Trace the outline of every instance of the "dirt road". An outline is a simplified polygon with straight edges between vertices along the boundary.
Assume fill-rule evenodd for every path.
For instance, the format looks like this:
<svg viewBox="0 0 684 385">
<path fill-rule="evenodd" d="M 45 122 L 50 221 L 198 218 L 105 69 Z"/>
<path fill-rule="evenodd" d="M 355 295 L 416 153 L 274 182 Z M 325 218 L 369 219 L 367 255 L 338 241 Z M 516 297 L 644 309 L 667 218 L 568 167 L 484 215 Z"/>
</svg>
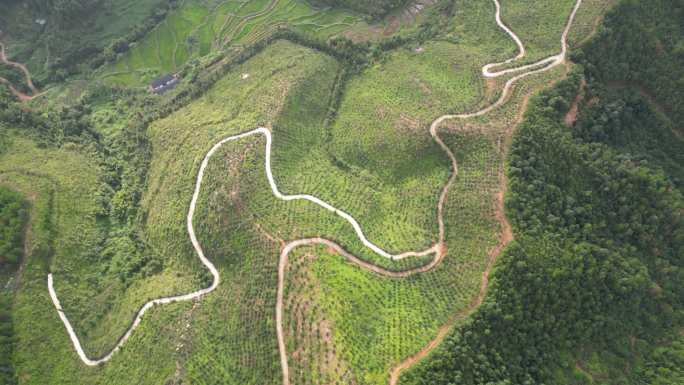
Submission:
<svg viewBox="0 0 684 385">
<path fill-rule="evenodd" d="M 484 109 L 469 113 L 453 115 L 444 115 L 436 119 L 430 126 L 430 134 L 451 160 L 451 173 L 440 194 L 437 210 L 437 219 L 439 227 L 438 241 L 430 248 L 419 251 L 408 251 L 398 254 L 392 254 L 367 239 L 358 221 L 349 214 L 312 195 L 305 194 L 287 195 L 279 191 L 271 171 L 271 158 L 272 136 L 267 128 L 262 127 L 240 134 L 228 137 L 215 144 L 205 156 L 198 171 L 194 191 L 187 216 L 187 231 L 199 259 L 212 274 L 213 280 L 209 287 L 183 295 L 160 298 L 148 302 L 142 306 L 131 325 L 109 353 L 99 359 L 91 359 L 87 357 L 77 336 L 63 310 L 53 286 L 53 274 L 48 274 L 48 289 L 54 305 L 81 360 L 86 364 L 92 366 L 107 362 L 118 351 L 141 321 L 144 313 L 155 305 L 198 299 L 216 289 L 220 282 L 218 270 L 205 255 L 197 239 L 193 224 L 194 214 L 206 168 L 211 157 L 223 144 L 255 135 L 262 135 L 266 137 L 265 160 L 264 166 L 270 187 L 276 198 L 286 201 L 305 200 L 325 208 L 348 222 L 352 227 L 363 244 L 378 255 L 393 260 L 421 256 L 434 255 L 433 261 L 422 267 L 400 272 L 393 272 L 367 262 L 349 253 L 333 241 L 320 237 L 301 239 L 288 242 L 281 250 L 278 273 L 276 311 L 276 327 L 283 379 L 283 385 L 289 385 L 289 368 L 284 334 L 282 329 L 283 293 L 288 254 L 297 247 L 309 245 L 325 245 L 359 266 L 383 276 L 401 278 L 431 270 L 443 260 L 445 252 L 444 237 L 443 209 L 447 194 L 458 173 L 458 166 L 455 156 L 438 135 L 439 128 L 445 121 L 453 119 L 466 119 L 483 115 L 500 106 L 508 99 L 513 84 L 522 78 L 546 71 L 565 62 L 567 50 L 567 35 L 582 0 L 577 0 L 561 38 L 561 53 L 533 64 L 491 73 L 490 68 L 522 58 L 525 52 L 522 42 L 500 19 L 500 5 L 498 0 L 493 0 L 497 11 L 496 16 L 497 24 L 509 34 L 519 47 L 519 55 L 505 62 L 489 64 L 483 67 L 483 76 L 496 77 L 515 72 L 527 71 L 508 79 L 498 100 Z M 390 383 L 395 385 L 402 371 L 420 360 L 439 344 L 456 320 L 464 318 L 480 305 L 485 295 L 489 281 L 489 274 L 496 258 L 513 236 L 503 210 L 503 189 L 497 197 L 497 218 L 503 231 L 498 245 L 490 252 L 487 266 L 482 276 L 480 290 L 468 307 L 452 317 L 451 321 L 440 328 L 436 337 L 420 351 L 403 361 L 391 370 Z"/>
<path fill-rule="evenodd" d="M 26 66 L 21 63 L 11 61 L 7 58 L 5 49 L 5 45 L 0 40 L 0 61 L 10 66 L 17 68 L 24 73 L 24 76 L 27 84 L 33 95 L 29 95 L 22 92 L 18 90 L 12 85 L 10 81 L 0 76 L 0 83 L 7 85 L 11 92 L 22 102 L 29 101 L 37 97 L 42 95 L 34 85 L 32 79 L 30 72 Z"/>
</svg>

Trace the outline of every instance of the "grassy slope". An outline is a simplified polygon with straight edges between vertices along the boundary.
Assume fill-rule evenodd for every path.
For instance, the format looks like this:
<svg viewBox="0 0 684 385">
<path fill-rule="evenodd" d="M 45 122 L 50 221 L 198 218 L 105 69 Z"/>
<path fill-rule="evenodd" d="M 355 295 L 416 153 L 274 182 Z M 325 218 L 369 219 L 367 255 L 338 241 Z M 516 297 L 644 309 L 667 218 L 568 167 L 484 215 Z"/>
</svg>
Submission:
<svg viewBox="0 0 684 385">
<path fill-rule="evenodd" d="M 198 163 L 208 147 L 220 136 L 247 128 L 277 113 L 284 92 L 311 68 L 319 65 L 320 55 L 287 43 L 277 43 L 263 54 L 225 78 L 206 97 L 195 103 L 203 107 L 196 113 L 207 119 L 203 136 L 197 135 L 198 125 L 183 125 L 177 116 L 185 116 L 185 111 L 168 120 L 180 130 L 192 129 L 189 142 L 177 143 L 186 149 L 166 148 L 163 144 L 173 132 L 161 122 L 150 129 L 155 140 L 156 157 L 152 164 L 149 193 L 156 199 L 146 199 L 149 250 L 166 257 L 165 271 L 148 279 L 136 281 L 122 297 L 112 298 L 110 290 L 88 294 L 88 290 L 94 289 L 91 277 L 97 277 L 108 261 L 98 260 L 97 248 L 90 239 L 96 240 L 98 229 L 95 214 L 99 170 L 87 156 L 78 154 L 88 150 L 75 148 L 55 150 L 38 149 L 27 140 L 16 138 L 12 147 L 0 159 L 3 169 L 13 169 L 21 163 L 22 169 L 45 174 L 58 183 L 54 197 L 57 238 L 54 244 L 55 255 L 51 264 L 61 301 L 89 353 L 103 352 L 112 346 L 127 326 L 134 311 L 147 299 L 166 294 L 189 291 L 204 285 L 203 270 L 197 262 L 185 233 L 184 218 Z M 125 347 L 112 362 L 99 369 L 87 369 L 77 358 L 47 294 L 46 281 L 47 263 L 33 258 L 24 275 L 24 285 L 18 296 L 16 311 L 19 338 L 17 370 L 23 383 L 86 383 L 129 384 L 132 377 L 140 384 L 162 383 L 174 374 L 176 361 L 183 357 L 175 349 L 182 341 L 186 311 L 192 308 L 192 304 L 171 305 L 160 311 L 152 311 Z M 13 187 L 33 193 L 41 203 L 46 199 L 48 188 L 42 188 L 42 178 L 28 176 L 19 178 L 3 178 Z M 229 362 L 241 362 L 237 355 L 253 355 L 253 350 L 242 351 L 238 344 L 220 345 L 221 354 L 199 354 L 192 356 L 198 359 L 217 356 Z M 242 366 L 254 383 L 260 383 L 255 374 L 277 370 L 273 356 L 262 356 L 261 367 Z M 232 110 L 219 109 L 228 100 L 255 100 L 261 94 L 260 103 L 235 103 Z M 239 71 L 247 71 L 264 82 L 240 82 Z M 222 313 L 209 305 L 207 314 L 234 317 L 234 313 Z M 197 342 L 197 350 L 216 348 L 211 344 Z M 213 320 L 210 325 L 223 331 L 224 322 Z M 229 120 L 235 125 L 216 126 L 209 123 Z M 156 367 L 136 365 L 135 362 L 156 362 Z M 226 292 L 215 300 L 231 297 L 231 292 Z M 197 115 L 189 114 L 190 122 L 197 123 Z M 177 158 L 178 153 L 188 154 L 187 158 Z M 159 177 L 173 172 L 173 178 Z M 169 155 L 179 163 L 168 162 Z M 236 357 L 225 352 L 232 349 Z M 209 337 L 205 333 L 199 339 Z"/>
<path fill-rule="evenodd" d="M 560 52 L 560 38 L 576 0 L 558 0 L 546 2 L 518 0 L 512 1 L 502 0 L 501 5 L 502 9 L 501 13 L 502 19 L 518 36 L 526 47 L 527 53 L 524 62 L 531 62 Z"/>
<path fill-rule="evenodd" d="M 580 117 L 575 127 L 575 135 L 582 140 L 600 142 L 612 147 L 621 158 L 633 159 L 634 163 L 651 169 L 658 173 L 662 171 L 666 178 L 681 190 L 681 156 L 684 143 L 675 133 L 677 126 L 662 110 L 662 106 L 655 106 L 639 95 L 639 88 L 617 89 L 596 83 L 594 93 L 583 101 Z M 681 329 L 676 329 L 655 345 L 648 331 L 635 330 L 628 336 L 621 336 L 606 344 L 600 342 L 596 347 L 589 342 L 573 353 L 563 353 L 562 359 L 552 363 L 555 372 L 549 383 L 583 385 L 596 384 L 673 384 L 681 382 L 682 376 Z M 600 16 L 598 12 L 614 2 L 589 2 L 589 9 L 585 9 L 584 23 L 581 30 L 587 33 L 592 32 L 594 23 L 589 22 L 589 14 Z M 416 368 L 406 383 L 429 383 L 440 375 L 429 377 L 427 372 L 420 374 Z M 436 352 L 430 361 L 432 372 L 437 374 L 438 362 L 458 359 L 453 356 L 447 357 Z M 450 342 L 454 351 L 465 351 L 467 343 L 454 338 Z M 466 375 L 477 372 L 478 364 L 470 365 L 465 363 L 459 366 L 472 369 L 462 372 Z M 584 41 L 586 37 L 578 32 L 570 36 L 575 43 Z M 666 317 L 676 318 L 675 313 L 682 310 L 670 308 Z M 484 354 L 476 360 L 496 360 L 484 357 L 492 353 L 483 348 Z M 445 379 L 468 382 L 460 377 L 449 377 Z M 495 371 L 490 371 L 488 380 L 496 378 Z M 637 54 L 648 52 L 652 47 L 648 47 L 641 51 L 637 50 Z M 480 331 L 484 340 L 489 331 Z M 659 8 L 653 13 L 661 14 L 663 9 Z M 556 346 L 562 346 L 562 341 L 556 341 Z M 484 364 L 479 366 L 483 371 L 487 370 Z M 677 111 L 667 111 L 675 115 Z M 462 335 L 461 340 L 468 341 Z M 643 2 L 647 6 L 651 5 L 647 2 Z M 587 99 L 591 100 L 587 106 Z"/>
<path fill-rule="evenodd" d="M 346 381 L 362 383 L 385 383 L 389 366 L 421 347 L 448 317 L 467 304 L 474 295 L 486 253 L 494 245 L 498 229 L 492 218 L 492 201 L 481 196 L 493 196 L 498 187 L 498 168 L 501 164 L 500 137 L 495 134 L 462 133 L 457 135 L 444 135 L 454 148 L 461 166 L 460 176 L 448 202 L 448 258 L 438 270 L 406 280 L 385 279 L 363 271 L 321 250 L 308 252 L 320 256 L 311 262 L 309 277 L 292 279 L 320 292 L 309 299 L 299 299 L 293 293 L 292 304 L 286 311 L 291 332 L 300 329 L 296 322 L 308 322 L 309 332 L 297 332 L 304 340 L 289 339 L 291 350 L 300 352 L 297 359 L 291 359 L 300 379 L 324 378 L 342 372 Z M 329 198 L 340 207 L 352 207 L 351 211 L 383 245 L 389 240 L 402 239 L 409 248 L 411 239 L 397 231 L 404 221 L 410 223 L 409 211 L 402 206 L 403 200 L 413 199 L 415 218 L 434 225 L 430 210 L 435 201 L 415 199 L 416 192 L 406 195 L 380 186 L 404 182 L 409 186 L 414 175 L 400 175 L 396 180 L 390 171 L 401 167 L 401 163 L 416 163 L 425 158 L 412 157 L 412 153 L 390 156 L 397 148 L 428 147 L 422 155 L 430 154 L 431 143 L 425 128 L 431 113 L 451 109 L 403 85 L 421 80 L 438 91 L 442 91 L 427 74 L 443 73 L 446 82 L 468 76 L 467 65 L 479 69 L 479 62 L 459 63 L 458 72 L 439 66 L 446 61 L 437 54 L 424 60 L 410 52 L 400 51 L 382 65 L 367 71 L 350 83 L 336 122 L 331 129 L 331 137 L 354 138 L 364 136 L 363 144 L 338 142 L 324 150 L 337 155 L 342 150 L 353 151 L 345 160 L 352 164 L 354 171 L 333 168 L 324 173 L 326 163 L 323 149 L 316 162 L 302 160 L 302 154 L 317 155 L 312 151 L 302 151 L 305 145 L 316 144 L 315 127 L 307 130 L 302 117 L 291 121 L 303 127 L 294 132 L 291 125 L 285 125 L 287 145 L 280 148 L 292 149 L 297 159 L 288 158 L 286 152 L 276 150 L 277 168 L 282 164 L 304 164 L 289 178 L 282 177 L 287 169 L 276 170 L 276 177 L 285 185 L 301 184 L 304 189 Z M 412 131 L 401 129 L 401 123 L 392 125 L 392 114 L 399 114 L 401 107 L 423 119 Z M 308 336 L 328 330 L 320 322 L 332 326 L 332 341 L 323 346 Z M 252 205 L 258 211 L 257 218 L 264 218 L 273 205 L 260 202 Z M 512 109 L 500 114 L 499 135 L 506 130 Z M 458 95 L 451 95 L 449 100 L 477 100 L 461 87 Z M 388 215 L 393 208 L 404 215 L 387 220 L 395 227 L 384 226 L 382 214 Z M 443 182 L 424 178 L 420 182 L 434 183 L 433 192 L 423 192 L 430 198 Z M 426 162 L 422 169 L 437 172 L 445 165 Z M 282 227 L 261 226 L 281 236 L 291 234 L 295 231 L 283 232 Z M 334 358 L 315 358 L 322 350 L 334 352 Z M 369 105 L 387 109 L 383 117 L 370 110 Z M 326 187 L 333 183 L 347 182 L 349 188 Z M 356 123 L 339 129 L 340 122 L 348 122 L 352 116 Z M 317 325 L 299 313 L 309 314 L 320 321 Z M 475 15 L 482 10 L 475 5 L 467 9 Z M 440 44 L 426 46 L 428 50 L 450 46 Z M 373 191 L 360 191 L 370 180 Z M 305 225 L 295 222 L 286 228 L 298 229 Z M 316 217 L 312 214 L 304 223 L 315 224 Z M 418 68 L 409 75 L 407 62 Z M 275 137 L 277 147 L 281 126 L 280 121 Z M 297 177 L 312 174 L 306 182 Z M 368 203 L 368 197 L 378 197 L 376 202 Z M 374 159 L 377 163 L 375 168 L 367 165 Z M 264 183 L 259 190 L 269 194 Z M 350 199 L 354 193 L 365 199 Z M 383 204 L 383 211 L 371 209 Z M 464 54 L 470 59 L 484 57 Z M 439 152 L 434 148 L 432 154 L 439 158 Z M 307 289 L 301 296 L 311 295 Z M 375 136 L 367 133 L 376 129 Z M 390 199 L 395 193 L 400 198 Z M 293 188 L 285 191 L 303 191 Z M 481 35 L 470 39 L 482 39 Z"/>
<path fill-rule="evenodd" d="M 163 365 L 153 368 L 130 368 L 124 372 L 121 366 L 115 364 L 101 370 L 86 369 L 77 359 L 47 292 L 46 278 L 48 270 L 54 271 L 64 307 L 74 309 L 79 293 L 75 293 L 89 280 L 75 277 L 69 273 L 92 274 L 92 266 L 102 266 L 93 262 L 89 250 L 97 235 L 94 213 L 98 208 L 95 200 L 98 177 L 98 171 L 87 154 L 87 150 L 74 148 L 52 149 L 39 149 L 31 141 L 14 136 L 12 147 L 0 157 L 1 182 L 22 192 L 32 201 L 31 227 L 31 251 L 21 279 L 21 287 L 16 296 L 14 311 L 16 333 L 18 340 L 16 351 L 16 371 L 21 383 L 35 384 L 54 383 L 124 383 L 127 377 L 140 378 L 141 384 L 150 381 L 166 369 Z M 129 348 L 122 355 L 133 361 L 141 359 L 150 353 L 148 348 L 140 352 Z M 77 304 L 77 309 L 88 311 L 88 306 L 98 302 L 88 297 L 88 301 Z M 102 382 L 97 378 L 107 373 L 111 380 Z M 160 340 L 152 347 L 163 346 Z M 168 351 L 161 350 L 162 354 L 168 355 Z M 67 310 L 71 317 L 75 314 Z"/>
<path fill-rule="evenodd" d="M 384 381 L 388 366 L 420 347 L 449 316 L 469 302 L 478 284 L 486 253 L 496 243 L 497 225 L 491 216 L 493 200 L 480 201 L 482 194 L 493 194 L 496 189 L 500 159 L 496 139 L 465 135 L 448 137 L 463 162 L 462 175 L 448 204 L 456 209 L 449 210 L 449 247 L 454 255 L 437 272 L 402 282 L 379 279 L 335 258 L 321 258 L 330 268 L 315 268 L 318 273 L 339 270 L 339 280 L 329 276 L 318 277 L 325 285 L 325 297 L 319 307 L 325 307 L 326 317 L 341 326 L 335 333 L 341 360 L 349 362 L 355 376 L 371 383 Z M 263 139 L 244 139 L 251 147 L 243 151 L 245 144 L 228 145 L 220 152 L 223 163 L 210 166 L 226 178 L 207 178 L 207 194 L 211 190 L 207 220 L 218 233 L 202 235 L 204 244 L 240 257 L 237 267 L 241 278 L 224 280 L 245 295 L 259 295 L 258 307 L 243 316 L 250 320 L 272 314 L 268 295 L 274 289 L 268 286 L 268 278 L 274 278 L 267 268 L 275 263 L 276 254 L 256 272 L 253 284 L 240 283 L 254 273 L 254 250 L 277 248 L 267 240 L 266 233 L 285 239 L 306 235 L 328 235 L 340 240 L 353 251 L 360 249 L 347 224 L 310 204 L 294 202 L 285 203 L 274 200 L 268 188 L 261 164 L 263 157 Z M 411 201 L 414 195 L 404 194 L 398 199 L 393 196 L 398 189 L 387 188 L 373 192 L 326 188 L 330 184 L 346 184 L 362 189 L 367 184 L 354 173 L 334 168 L 327 153 L 333 147 L 326 145 L 327 134 L 321 128 L 335 71 L 322 69 L 309 72 L 310 79 L 288 96 L 274 129 L 274 165 L 276 178 L 285 192 L 314 192 L 352 212 L 371 233 L 400 241 L 402 236 L 386 232 L 382 221 L 372 221 L 371 208 L 379 202 L 395 200 L 394 207 L 403 211 L 402 202 Z M 343 103 L 357 103 L 355 91 L 365 88 L 363 82 L 379 82 L 394 77 L 402 80 L 393 97 L 402 98 L 398 91 L 407 90 L 417 81 L 425 82 L 430 91 L 445 98 L 460 99 L 460 109 L 473 108 L 481 95 L 474 73 L 485 60 L 486 53 L 459 56 L 458 48 L 447 43 L 437 43 L 426 48 L 441 55 L 420 56 L 408 51 L 397 52 L 382 67 L 371 69 L 353 81 Z M 427 98 L 415 93 L 400 102 L 420 119 L 415 131 L 394 132 L 386 125 L 384 133 L 406 144 L 421 136 L 422 144 L 440 161 L 423 167 L 439 177 L 432 180 L 425 200 L 419 202 L 420 215 L 414 216 L 434 227 L 434 196 L 446 179 L 446 163 L 427 135 L 425 126 L 440 110 L 452 107 L 438 104 L 438 97 Z M 194 138 L 198 131 L 191 131 L 181 122 L 188 121 L 198 128 L 211 121 L 210 128 L 222 123 L 226 112 L 203 107 L 212 104 L 211 93 L 169 120 L 182 134 L 169 134 L 165 146 Z M 207 370 L 218 373 L 229 361 L 210 369 L 220 355 L 191 354 L 187 374 L 193 378 Z M 245 101 L 245 95 L 236 95 L 226 107 L 233 111 L 243 103 L 264 104 L 260 98 Z M 258 80 L 252 69 L 239 69 L 229 75 L 235 82 L 241 72 L 251 73 L 247 83 Z M 417 65 L 414 73 L 395 69 L 399 63 Z M 208 336 L 197 335 L 199 347 L 210 349 Z M 346 298 L 350 292 L 375 293 L 371 297 Z M 213 315 L 211 306 L 201 305 L 207 312 L 203 317 L 229 317 L 225 315 Z M 223 331 L 219 335 L 230 341 L 241 334 Z M 371 202 L 356 198 L 354 193 L 379 197 Z M 345 320 L 346 308 L 358 308 L 358 314 Z M 251 334 L 272 336 L 272 329 L 265 328 Z M 468 85 L 467 89 L 439 85 L 438 80 L 447 81 L 449 85 Z M 378 337 L 371 339 L 359 330 L 374 330 Z M 460 61 L 459 71 L 453 71 L 452 60 Z M 151 187 L 163 178 L 151 175 Z M 419 186 L 416 175 L 410 175 L 413 186 Z M 480 59 L 474 63 L 465 60 L 474 56 Z M 392 122 L 391 113 L 398 114 L 393 108 L 386 118 Z M 156 224 L 154 232 L 166 232 Z M 371 329 L 358 329 L 359 322 Z M 490 36 L 496 36 L 492 22 Z M 398 297 L 405 297 L 406 301 L 394 302 Z M 441 72 L 447 73 L 444 79 L 438 77 Z M 345 119 L 345 112 L 341 112 L 339 120 Z M 404 240 L 406 247 L 416 246 Z M 165 180 L 177 179 L 167 174 Z M 366 290 L 358 290 L 357 285 L 363 285 Z M 263 356 L 253 356 L 260 363 Z M 376 309 L 383 309 L 379 318 Z M 391 99 L 384 105 L 394 105 Z M 172 244 L 163 247 L 177 248 Z"/>
</svg>

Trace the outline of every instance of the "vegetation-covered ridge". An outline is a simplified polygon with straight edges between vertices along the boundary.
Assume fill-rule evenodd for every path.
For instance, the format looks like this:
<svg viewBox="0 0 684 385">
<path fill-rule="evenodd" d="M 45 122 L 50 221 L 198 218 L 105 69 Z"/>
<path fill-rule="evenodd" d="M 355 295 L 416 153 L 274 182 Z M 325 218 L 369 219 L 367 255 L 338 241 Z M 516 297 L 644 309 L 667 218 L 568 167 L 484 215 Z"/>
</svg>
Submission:
<svg viewBox="0 0 684 385">
<path fill-rule="evenodd" d="M 116 73 L 86 85 L 82 80 L 55 83 L 48 97 L 21 105 L 0 99 L 1 120 L 0 181 L 36 200 L 26 268 L 12 308 L 17 341 L 14 357 L 17 378 L 24 383 L 143 383 L 281 383 L 281 372 L 290 367 L 284 381 L 300 385 L 320 383 L 384 384 L 390 371 L 393 377 L 436 345 L 446 329 L 479 305 L 487 285 L 486 277 L 496 256 L 507 242 L 502 207 L 503 158 L 511 124 L 527 92 L 562 73 L 559 56 L 513 79 L 482 81 L 484 62 L 505 59 L 515 47 L 492 16 L 496 1 L 459 1 L 434 7 L 440 14 L 410 37 L 384 38 L 377 43 L 355 43 L 343 38 L 327 39 L 328 33 L 349 27 L 333 25 L 342 13 L 325 7 L 305 16 L 304 2 L 251 0 L 236 2 L 184 2 L 143 39 L 158 43 L 157 50 L 143 50 L 144 42 L 114 53 L 109 61 L 144 52 L 167 66 L 177 58 L 183 80 L 176 90 L 157 98 L 140 89 L 115 89 L 104 84 L 124 84 Z M 516 1 L 504 5 L 503 18 L 528 46 L 525 64 L 556 53 L 560 34 L 575 1 L 554 0 L 551 8 Z M 198 35 L 186 27 L 206 22 L 199 8 L 239 3 L 242 17 L 224 18 L 232 42 L 248 44 L 239 50 L 203 57 L 199 63 L 183 55 L 183 46 L 201 50 L 218 35 Z M 59 320 L 61 315 L 80 339 L 81 357 L 113 357 L 94 370 L 81 363 Z M 195 298 L 199 287 L 216 290 L 199 301 L 181 301 L 147 312 L 140 323 L 140 303 L 161 297 L 168 301 Z M 283 29 L 262 39 L 261 31 L 293 17 L 300 28 L 313 20 L 312 35 Z M 393 261 L 375 253 L 366 243 L 379 246 L 390 257 L 413 248 L 434 252 L 430 255 Z M 308 200 L 285 201 L 272 190 L 275 183 L 282 191 L 316 197 L 334 210 Z M 529 6 L 535 14 L 548 39 L 537 34 L 518 16 Z M 203 158 L 218 141 L 248 132 L 254 127 L 265 127 L 265 132 L 222 143 L 204 165 Z M 187 239 L 189 196 L 197 196 L 194 224 L 197 239 Z M 272 169 L 264 167 L 266 132 L 273 150 Z M 457 115 L 437 133 L 446 119 L 432 120 L 447 111 L 476 111 Z M 209 272 L 195 255 L 200 244 L 214 269 Z M 192 194 L 202 165 L 206 170 L 199 194 Z M 511 86 L 518 78 L 547 71 L 518 87 Z M 143 84 L 157 72 L 145 70 L 134 75 Z M 173 53 L 158 39 L 162 30 L 175 46 Z M 45 290 L 45 275 L 55 279 L 52 294 Z M 363 243 L 353 224 L 363 229 Z M 354 222 L 339 216 L 342 209 Z M 212 15 L 230 11 L 223 6 Z"/>
<path fill-rule="evenodd" d="M 6 188 L 0 182 L 0 384 L 15 384 L 15 371 L 12 358 L 14 352 L 15 338 L 12 313 L 12 289 L 15 285 L 16 273 L 24 253 L 24 242 L 25 226 L 27 219 L 27 205 L 21 194 Z M 2 150 L 2 144 L 0 144 L 0 153 Z"/>
<path fill-rule="evenodd" d="M 490 292 L 480 309 L 466 324 L 448 336 L 442 348 L 404 377 L 405 384 L 674 384 L 682 381 L 681 330 L 684 318 L 684 222 L 681 183 L 683 143 L 675 122 L 682 112 L 673 96 L 683 68 L 669 60 L 681 42 L 681 1 L 624 1 L 611 11 L 596 37 L 573 55 L 580 63 L 566 80 L 531 101 L 525 120 L 514 137 L 509 160 L 510 195 L 506 207 L 517 238 L 504 254 L 495 269 Z M 643 85 L 667 84 L 655 94 L 644 92 Z M 664 61 L 651 66 L 654 49 Z M 617 49 L 614 55 L 606 55 L 606 49 Z"/>
<path fill-rule="evenodd" d="M 0 61 L 8 66 L 16 68 L 22 73 L 23 77 L 18 76 L 18 74 L 9 71 L 11 80 L 3 76 L 0 76 L 0 83 L 6 84 L 12 93 L 21 101 L 28 101 L 40 95 L 39 91 L 34 85 L 29 71 L 24 64 L 11 61 L 7 58 L 4 42 L 0 41 Z M 27 86 L 29 91 L 32 95 L 28 95 L 22 91 L 22 89 Z M 14 84 L 21 84 L 18 89 Z M 5 72 L 0 73 L 5 76 Z"/>
<path fill-rule="evenodd" d="M 26 219 L 26 208 L 21 195 L 5 188 L 0 187 L 0 269 L 4 270 L 12 267 L 16 267 L 20 261 L 21 256 L 23 252 L 23 229 Z"/>
<path fill-rule="evenodd" d="M 194 233 L 193 222 L 193 217 L 205 169 L 210 158 L 223 144 L 258 133 L 264 134 L 267 138 L 266 157 L 265 161 L 268 180 L 275 196 L 285 201 L 300 199 L 309 200 L 341 216 L 351 223 L 357 234 L 364 244 L 382 256 L 394 259 L 399 259 L 409 256 L 419 256 L 433 252 L 437 257 L 428 268 L 434 267 L 443 253 L 444 225 L 442 221 L 443 206 L 449 187 L 453 182 L 456 172 L 456 159 L 450 149 L 437 135 L 437 130 L 443 121 L 456 118 L 463 119 L 485 114 L 501 104 L 508 98 L 512 85 L 518 80 L 526 76 L 544 71 L 562 63 L 566 53 L 566 37 L 581 1 L 578 0 L 570 16 L 561 40 L 562 51 L 557 58 L 541 69 L 534 69 L 512 78 L 507 82 L 499 99 L 492 105 L 476 112 L 459 115 L 445 115 L 434 121 L 429 132 L 450 158 L 453 170 L 452 175 L 442 191 L 438 206 L 439 240 L 434 247 L 423 252 L 415 253 L 411 252 L 393 256 L 376 246 L 366 239 L 358 223 L 350 215 L 339 210 L 315 197 L 306 195 L 294 196 L 287 196 L 280 193 L 277 188 L 270 168 L 271 146 L 271 139 L 270 132 L 264 128 L 233 136 L 224 139 L 213 147 L 206 155 L 197 176 L 196 185 L 187 218 L 188 232 L 196 252 L 204 265 L 208 267 L 213 276 L 212 284 L 206 289 L 180 296 L 166 297 L 146 303 L 137 314 L 133 323 L 111 351 L 101 359 L 91 360 L 85 354 L 79 340 L 67 318 L 62 311 L 52 284 L 52 275 L 49 276 L 49 286 L 51 298 L 59 313 L 82 360 L 89 365 L 94 365 L 108 361 L 119 348 L 129 337 L 134 328 L 140 323 L 143 314 L 155 304 L 168 303 L 198 298 L 212 291 L 218 286 L 219 275 L 214 265 L 206 259 Z M 282 368 L 285 383 L 289 383 L 287 372 L 287 361 L 282 333 L 280 326 L 282 318 L 281 312 L 277 312 Z M 278 308 L 282 308 L 282 283 L 284 278 L 279 274 L 279 285 Z M 287 255 L 292 248 L 286 245 L 283 250 L 288 250 L 281 255 L 281 267 L 287 260 Z M 297 246 L 303 244 L 301 240 L 292 242 L 288 245 Z M 505 28 L 498 16 L 497 21 L 500 27 Z M 518 40 L 514 33 L 508 30 L 509 34 Z M 417 273 L 427 269 L 417 269 Z M 313 243 L 315 240 L 304 243 Z M 498 1 L 494 3 L 499 6 Z M 340 246 L 336 247 L 341 250 Z"/>
</svg>

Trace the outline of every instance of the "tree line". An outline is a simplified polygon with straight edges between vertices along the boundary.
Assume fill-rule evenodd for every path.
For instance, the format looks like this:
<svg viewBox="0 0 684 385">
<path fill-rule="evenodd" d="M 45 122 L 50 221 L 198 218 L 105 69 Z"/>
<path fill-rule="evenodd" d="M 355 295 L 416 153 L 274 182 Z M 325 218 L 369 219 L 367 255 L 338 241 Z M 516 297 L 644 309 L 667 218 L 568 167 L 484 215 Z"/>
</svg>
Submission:
<svg viewBox="0 0 684 385">
<path fill-rule="evenodd" d="M 18 267 L 23 253 L 24 229 L 27 219 L 27 207 L 21 194 L 0 186 L 0 276 L 11 277 Z M 14 336 L 11 312 L 12 297 L 11 292 L 0 286 L 0 384 L 12 384 L 16 383 L 12 361 L 14 346 Z"/>
<path fill-rule="evenodd" d="M 626 1 L 620 3 L 606 18 L 604 31 L 573 57 L 582 62 L 563 82 L 533 98 L 513 140 L 509 156 L 509 191 L 506 204 L 507 214 L 515 230 L 516 239 L 502 254 L 495 269 L 487 297 L 475 314 L 450 334 L 431 357 L 403 377 L 403 384 L 447 385 L 460 384 L 532 385 L 589 384 L 592 379 L 576 371 L 573 359 L 583 347 L 596 351 L 614 352 L 628 362 L 634 358 L 629 336 L 651 343 L 641 348 L 646 362 L 629 373 L 607 379 L 605 383 L 676 383 L 682 375 L 676 364 L 684 359 L 680 343 L 668 344 L 684 322 L 684 199 L 674 174 L 682 172 L 683 164 L 669 161 L 679 155 L 656 133 L 653 122 L 638 125 L 654 112 L 640 101 L 621 94 L 623 105 L 608 98 L 580 113 L 579 120 L 570 130 L 562 121 L 584 78 L 588 81 L 588 101 L 595 98 L 597 90 L 611 81 L 627 78 L 664 86 L 656 96 L 669 104 L 674 118 L 684 112 L 677 83 L 682 67 L 669 60 L 649 68 L 658 45 L 642 45 L 645 32 L 668 30 L 681 22 L 681 1 Z M 675 34 L 663 46 L 665 56 L 681 43 L 681 35 Z M 661 139 L 660 145 L 645 147 L 642 140 L 650 135 Z M 640 142 L 639 150 L 651 158 L 650 162 L 634 155 L 634 142 Z M 641 131 L 641 136 L 631 136 L 630 145 L 625 144 L 628 131 Z M 659 21 L 643 16 L 646 10 Z"/>
</svg>

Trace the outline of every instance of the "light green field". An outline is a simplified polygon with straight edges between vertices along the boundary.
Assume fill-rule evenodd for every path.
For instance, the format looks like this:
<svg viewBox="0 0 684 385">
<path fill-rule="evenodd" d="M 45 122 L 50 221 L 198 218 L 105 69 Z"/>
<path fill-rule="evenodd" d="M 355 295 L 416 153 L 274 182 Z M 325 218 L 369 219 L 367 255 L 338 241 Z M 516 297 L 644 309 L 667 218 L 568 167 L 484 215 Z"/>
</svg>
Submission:
<svg viewBox="0 0 684 385">
<path fill-rule="evenodd" d="M 324 37 L 329 37 L 351 27 L 359 21 L 360 17 L 344 11 L 315 9 L 303 0 L 247 0 L 243 2 L 231 0 L 227 0 L 216 5 L 208 6 L 198 1 L 188 1 L 178 10 L 172 14 L 135 47 L 121 57 L 117 62 L 106 67 L 100 71 L 99 77 L 114 85 L 138 86 L 143 85 L 159 75 L 179 70 L 189 60 L 206 55 L 211 52 L 233 45 L 246 45 L 251 44 L 269 35 L 279 26 L 289 26 L 295 29 Z"/>
<path fill-rule="evenodd" d="M 558 54 L 561 49 L 561 35 L 567 23 L 568 18 L 577 0 L 531 1 L 517 0 L 500 0 L 502 20 L 519 36 L 526 48 L 526 57 L 520 62 L 533 62 L 542 58 Z"/>
</svg>

